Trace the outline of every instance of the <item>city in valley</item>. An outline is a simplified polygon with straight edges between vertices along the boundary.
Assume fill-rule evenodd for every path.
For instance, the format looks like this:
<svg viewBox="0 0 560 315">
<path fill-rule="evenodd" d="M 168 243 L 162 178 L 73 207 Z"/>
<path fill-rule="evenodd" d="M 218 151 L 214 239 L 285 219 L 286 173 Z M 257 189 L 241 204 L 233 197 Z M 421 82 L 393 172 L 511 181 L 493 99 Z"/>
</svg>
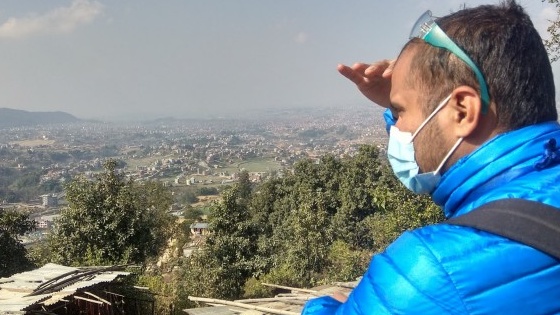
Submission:
<svg viewBox="0 0 560 315">
<path fill-rule="evenodd" d="M 219 197 L 217 193 L 223 186 L 235 182 L 240 171 L 248 171 L 251 181 L 258 182 L 272 176 L 280 177 L 291 170 L 296 161 L 307 158 L 318 160 L 322 155 L 329 154 L 339 157 L 353 154 L 361 144 L 385 145 L 387 137 L 381 111 L 372 107 L 361 106 L 352 108 L 280 110 L 257 115 L 253 118 L 227 118 L 196 120 L 162 119 L 145 122 L 90 122 L 82 121 L 65 124 L 50 124 L 4 127 L 0 135 L 0 169 L 2 173 L 0 185 L 0 200 L 2 208 L 14 208 L 28 213 L 38 224 L 37 232 L 29 237 L 25 242 L 33 242 L 50 228 L 60 209 L 65 206 L 64 183 L 79 175 L 90 177 L 103 170 L 103 162 L 112 158 L 118 162 L 120 172 L 134 180 L 160 180 L 173 191 L 175 203 L 169 211 L 180 216 L 186 206 L 204 206 L 204 202 Z"/>
</svg>

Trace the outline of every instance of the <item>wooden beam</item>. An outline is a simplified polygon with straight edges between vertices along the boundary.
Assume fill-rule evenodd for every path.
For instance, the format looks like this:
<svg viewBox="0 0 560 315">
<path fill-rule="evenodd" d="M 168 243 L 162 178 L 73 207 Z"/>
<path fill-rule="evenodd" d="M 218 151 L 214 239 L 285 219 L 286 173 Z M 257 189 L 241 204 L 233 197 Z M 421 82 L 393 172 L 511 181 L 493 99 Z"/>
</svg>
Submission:
<svg viewBox="0 0 560 315">
<path fill-rule="evenodd" d="M 92 293 L 85 291 L 83 291 L 83 293 L 91 296 L 96 298 L 100 301 L 106 304 L 111 305 L 113 305 L 110 302 Z"/>
<path fill-rule="evenodd" d="M 248 303 L 267 302 L 286 301 L 295 300 L 302 301 L 306 301 L 312 298 L 313 297 L 307 296 L 294 296 L 292 297 L 283 297 L 265 298 L 245 299 L 234 300 L 234 302 Z"/>
<path fill-rule="evenodd" d="M 318 293 L 318 291 L 307 289 L 298 288 L 285 286 L 278 285 L 265 283 L 261 283 L 262 285 L 271 287 L 289 290 L 303 292 L 307 293 L 316 294 Z"/>
<path fill-rule="evenodd" d="M 188 296 L 188 299 L 192 301 L 196 301 L 208 303 L 215 303 L 225 305 L 234 306 L 246 309 L 250 309 L 264 312 L 272 314 L 285 315 L 297 315 L 301 314 L 297 312 L 292 312 L 288 311 L 269 308 L 252 305 L 224 300 L 204 298 L 200 297 L 196 297 Z"/>
<path fill-rule="evenodd" d="M 73 296 L 74 299 L 84 300 L 89 302 L 94 303 L 101 305 L 104 303 L 96 300 L 89 299 L 84 297 L 77 296 Z"/>
</svg>

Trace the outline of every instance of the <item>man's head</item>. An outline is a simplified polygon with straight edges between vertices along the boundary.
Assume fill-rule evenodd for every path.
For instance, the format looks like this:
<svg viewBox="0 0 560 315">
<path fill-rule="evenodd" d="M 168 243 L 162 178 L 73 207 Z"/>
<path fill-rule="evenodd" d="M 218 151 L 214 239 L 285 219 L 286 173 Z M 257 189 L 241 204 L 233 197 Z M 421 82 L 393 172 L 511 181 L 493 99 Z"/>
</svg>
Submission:
<svg viewBox="0 0 560 315">
<path fill-rule="evenodd" d="M 458 138 L 465 138 L 464 142 L 450 160 L 448 166 L 462 156 L 467 154 L 498 133 L 542 122 L 557 120 L 554 85 L 550 63 L 541 39 L 525 11 L 512 0 L 495 6 L 482 6 L 463 10 L 435 20 L 439 26 L 472 60 L 481 71 L 488 86 L 490 97 L 489 111 L 483 114 L 479 82 L 473 70 L 462 60 L 447 50 L 433 46 L 417 38 L 410 40 L 401 52 L 393 74 L 391 100 L 394 105 L 405 109 L 399 116 L 398 128 L 412 133 L 446 96 L 452 95 L 448 104 L 426 126 L 414 141 L 418 163 L 423 171 L 432 171 Z"/>
</svg>

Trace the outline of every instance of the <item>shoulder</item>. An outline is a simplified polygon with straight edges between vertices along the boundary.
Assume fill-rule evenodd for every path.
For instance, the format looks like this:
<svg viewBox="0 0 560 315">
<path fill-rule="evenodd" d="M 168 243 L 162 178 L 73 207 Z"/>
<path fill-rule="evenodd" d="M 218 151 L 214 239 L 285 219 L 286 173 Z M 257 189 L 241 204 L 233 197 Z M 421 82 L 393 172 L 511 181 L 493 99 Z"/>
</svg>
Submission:
<svg viewBox="0 0 560 315">
<path fill-rule="evenodd" d="M 438 243 L 443 235 L 448 233 L 453 236 L 456 227 L 450 227 L 437 225 L 406 232 L 388 247 L 384 252 L 374 256 L 368 270 L 359 285 L 352 293 L 350 302 L 361 301 L 353 307 L 367 309 L 374 309 L 380 313 L 414 312 L 424 314 L 461 314 L 466 312 L 462 299 L 450 274 L 449 266 L 442 262 L 451 259 L 444 253 L 440 252 Z M 357 310 L 356 313 L 368 313 Z"/>
<path fill-rule="evenodd" d="M 352 294 L 350 304 L 343 306 L 357 308 L 353 313 L 366 313 L 361 309 L 380 309 L 379 313 L 409 312 L 427 314 L 467 314 L 471 301 L 488 296 L 489 291 L 511 281 L 520 284 L 514 286 L 514 291 L 522 291 L 527 275 L 552 262 L 551 258 L 526 246 L 492 234 L 464 227 L 444 224 L 438 224 L 406 232 L 388 247 L 384 252 L 374 256 L 369 267 L 360 284 Z M 512 257 L 523 260 L 525 264 L 512 263 Z"/>
</svg>

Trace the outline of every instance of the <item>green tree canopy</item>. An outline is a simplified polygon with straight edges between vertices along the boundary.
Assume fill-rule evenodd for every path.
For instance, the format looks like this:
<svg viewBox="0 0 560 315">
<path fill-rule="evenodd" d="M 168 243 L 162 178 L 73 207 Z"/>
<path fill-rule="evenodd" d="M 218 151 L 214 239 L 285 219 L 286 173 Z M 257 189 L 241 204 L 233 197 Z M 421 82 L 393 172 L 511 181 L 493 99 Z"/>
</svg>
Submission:
<svg viewBox="0 0 560 315">
<path fill-rule="evenodd" d="M 213 207 L 210 222 L 211 233 L 205 246 L 190 258 L 184 280 L 194 285 L 188 289 L 190 294 L 211 297 L 235 298 L 262 294 L 263 290 L 257 286 L 260 281 L 292 286 L 306 287 L 328 282 L 353 280 L 363 273 L 372 254 L 381 250 L 405 230 L 436 222 L 443 218 L 442 213 L 431 201 L 429 197 L 412 194 L 396 179 L 377 148 L 363 145 L 355 156 L 340 159 L 330 155 L 323 156 L 319 161 L 303 160 L 295 165 L 293 173 L 281 178 L 272 179 L 260 185 L 252 187 L 247 178 L 242 176 L 240 182 L 231 189 L 222 194 L 222 200 Z"/>
<path fill-rule="evenodd" d="M 544 43 L 550 58 L 551 62 L 557 61 L 560 57 L 560 0 L 542 0 L 542 2 L 547 2 L 551 4 L 554 4 L 557 12 L 556 19 L 554 20 L 549 20 L 550 24 L 547 30 L 549 32 L 550 38 L 544 40 Z"/>
<path fill-rule="evenodd" d="M 79 175 L 65 186 L 68 207 L 63 209 L 53 231 L 48 240 L 48 245 L 52 254 L 52 260 L 67 265 L 122 264 L 129 263 L 143 263 L 146 258 L 154 256 L 164 247 L 171 231 L 173 219 L 167 212 L 172 201 L 171 192 L 157 182 L 138 183 L 127 179 L 116 171 L 116 162 L 110 159 L 104 166 L 105 170 L 92 180 Z"/>
<path fill-rule="evenodd" d="M 27 253 L 25 248 L 18 238 L 33 230 L 35 226 L 35 222 L 29 219 L 27 215 L 16 211 L 17 210 L 6 210 L 0 209 L 0 277 L 5 277 L 25 270 L 32 266 L 31 262 L 26 257 Z"/>
<path fill-rule="evenodd" d="M 252 222 L 248 208 L 248 202 L 251 195 L 251 185 L 247 172 L 241 172 L 240 180 L 237 184 L 223 192 L 221 202 L 214 204 L 211 211 L 210 224 L 212 234 L 208 236 L 204 250 L 194 255 L 185 276 L 188 282 L 197 284 L 193 287 L 194 294 L 199 295 L 223 298 L 235 298 L 241 295 L 244 283 L 254 272 L 253 261 L 256 251 L 256 228 Z"/>
</svg>

